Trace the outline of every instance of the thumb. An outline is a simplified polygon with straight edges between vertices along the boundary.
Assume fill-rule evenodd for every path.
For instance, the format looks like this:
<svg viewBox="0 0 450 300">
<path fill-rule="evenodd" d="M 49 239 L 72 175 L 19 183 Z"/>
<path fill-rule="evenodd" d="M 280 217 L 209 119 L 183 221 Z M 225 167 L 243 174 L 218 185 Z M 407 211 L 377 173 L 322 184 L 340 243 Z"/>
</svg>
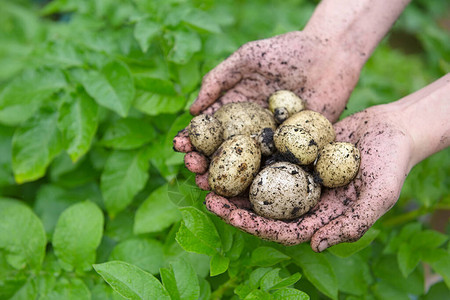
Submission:
<svg viewBox="0 0 450 300">
<path fill-rule="evenodd" d="M 190 114 L 197 115 L 216 101 L 221 95 L 225 91 L 231 88 L 242 79 L 245 67 L 245 63 L 239 51 L 237 51 L 211 71 L 203 77 L 202 85 L 197 98 L 190 108 Z"/>
</svg>

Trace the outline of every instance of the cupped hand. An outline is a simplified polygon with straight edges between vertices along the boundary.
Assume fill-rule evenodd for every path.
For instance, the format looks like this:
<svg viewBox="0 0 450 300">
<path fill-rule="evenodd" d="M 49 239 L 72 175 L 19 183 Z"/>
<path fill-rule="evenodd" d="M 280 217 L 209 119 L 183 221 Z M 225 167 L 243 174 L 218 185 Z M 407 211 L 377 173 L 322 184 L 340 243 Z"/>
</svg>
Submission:
<svg viewBox="0 0 450 300">
<path fill-rule="evenodd" d="M 344 187 L 333 189 L 323 189 L 320 202 L 310 212 L 296 220 L 288 222 L 273 220 L 258 216 L 252 211 L 248 199 L 243 198 L 227 199 L 212 192 L 206 198 L 206 205 L 208 209 L 230 224 L 242 230 L 265 239 L 287 245 L 292 245 L 311 240 L 311 248 L 316 252 L 320 252 L 333 245 L 343 242 L 356 241 L 386 212 L 396 203 L 405 178 L 411 167 L 411 156 L 412 142 L 410 137 L 397 118 L 389 105 L 373 107 L 349 117 L 335 124 L 336 140 L 354 143 L 361 150 L 361 164 L 359 172 L 353 181 Z"/>
<path fill-rule="evenodd" d="M 359 66 L 346 59 L 346 52 L 328 39 L 323 40 L 310 32 L 300 31 L 295 31 L 271 38 L 250 42 L 244 45 L 205 76 L 197 99 L 190 108 L 191 113 L 195 115 L 202 113 L 212 113 L 228 102 L 255 101 L 266 108 L 269 96 L 276 91 L 283 89 L 292 91 L 305 100 L 308 108 L 320 112 L 333 122 L 337 120 L 343 110 L 359 76 Z"/>
<path fill-rule="evenodd" d="M 337 120 L 343 110 L 359 76 L 360 65 L 354 63 L 355 59 L 347 59 L 345 50 L 328 39 L 321 39 L 311 32 L 297 31 L 267 39 L 250 42 L 244 45 L 205 76 L 197 99 L 190 108 L 191 113 L 195 115 L 202 113 L 212 114 L 223 105 L 230 102 L 253 101 L 267 108 L 267 100 L 271 94 L 278 90 L 283 89 L 291 90 L 305 100 L 307 108 L 320 112 L 333 122 Z M 185 157 L 186 167 L 191 171 L 197 174 L 198 181 L 205 188 L 205 175 L 200 176 L 205 168 L 197 168 L 197 159 L 206 162 L 207 158 L 195 151 L 190 142 L 186 130 L 181 130 L 173 140 L 174 150 L 191 154 Z"/>
</svg>

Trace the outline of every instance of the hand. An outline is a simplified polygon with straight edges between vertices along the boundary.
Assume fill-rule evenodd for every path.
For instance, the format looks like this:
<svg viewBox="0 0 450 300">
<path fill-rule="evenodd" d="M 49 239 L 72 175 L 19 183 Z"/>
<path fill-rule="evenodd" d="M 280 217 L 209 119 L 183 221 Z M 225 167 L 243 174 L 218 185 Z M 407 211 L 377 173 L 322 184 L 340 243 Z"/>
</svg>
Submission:
<svg viewBox="0 0 450 300">
<path fill-rule="evenodd" d="M 305 100 L 308 108 L 322 113 L 333 122 L 337 120 L 345 106 L 350 94 L 358 80 L 360 65 L 346 59 L 348 54 L 334 42 L 320 39 L 315 35 L 309 32 L 296 31 L 274 37 L 245 44 L 228 58 L 205 76 L 198 97 L 191 107 L 191 113 L 195 115 L 201 113 L 212 113 L 224 104 L 231 102 L 254 101 L 267 108 L 267 100 L 271 94 L 278 90 L 283 89 L 291 90 Z"/>
<path fill-rule="evenodd" d="M 247 232 L 265 239 L 288 245 L 292 245 L 311 240 L 311 248 L 318 253 L 333 245 L 343 242 L 356 241 L 387 211 L 396 203 L 405 178 L 411 167 L 411 156 L 412 142 L 393 111 L 389 108 L 394 104 L 373 107 L 349 117 L 335 125 L 337 136 L 336 140 L 355 143 L 361 152 L 361 166 L 356 178 L 347 186 L 334 189 L 323 189 L 321 199 L 317 206 L 307 214 L 294 221 L 289 222 L 277 221 L 258 216 L 251 210 L 248 199 L 226 199 L 211 192 L 206 198 L 206 204 L 207 208 L 230 224 Z"/>
<path fill-rule="evenodd" d="M 254 101 L 267 108 L 267 99 L 275 90 L 286 89 L 293 91 L 306 101 L 307 108 L 320 112 L 332 121 L 336 121 L 344 108 L 351 92 L 357 81 L 361 64 L 354 59 L 346 59 L 347 53 L 329 39 L 321 40 L 314 33 L 296 31 L 268 39 L 247 43 L 205 76 L 198 97 L 191 107 L 191 114 L 207 113 L 211 114 L 223 105 L 230 102 L 249 101 Z M 197 180 L 202 188 L 208 189 L 205 181 L 206 175 L 201 176 L 207 168 L 198 168 L 200 161 L 207 161 L 206 157 L 194 151 L 185 129 L 174 138 L 174 150 L 190 154 L 185 157 L 186 167 L 191 171 L 197 174 Z"/>
</svg>

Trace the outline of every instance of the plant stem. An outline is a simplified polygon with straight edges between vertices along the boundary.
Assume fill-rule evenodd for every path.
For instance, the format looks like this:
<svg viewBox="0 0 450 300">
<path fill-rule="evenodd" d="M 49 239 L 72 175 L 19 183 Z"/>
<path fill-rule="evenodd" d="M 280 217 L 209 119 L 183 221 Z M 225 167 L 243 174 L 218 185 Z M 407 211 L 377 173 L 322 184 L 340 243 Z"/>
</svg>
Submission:
<svg viewBox="0 0 450 300">
<path fill-rule="evenodd" d="M 238 277 L 237 276 L 227 280 L 226 282 L 221 285 L 211 294 L 210 299 L 213 300 L 217 300 L 222 299 L 222 298 L 226 291 L 233 288 L 237 286 L 238 281 Z"/>
<path fill-rule="evenodd" d="M 393 217 L 383 222 L 384 225 L 389 226 L 394 226 L 408 222 L 414 220 L 423 215 L 425 215 L 434 211 L 439 210 L 450 210 L 450 204 L 441 204 L 441 203 L 435 205 L 431 207 L 422 207 L 404 214 Z"/>
</svg>

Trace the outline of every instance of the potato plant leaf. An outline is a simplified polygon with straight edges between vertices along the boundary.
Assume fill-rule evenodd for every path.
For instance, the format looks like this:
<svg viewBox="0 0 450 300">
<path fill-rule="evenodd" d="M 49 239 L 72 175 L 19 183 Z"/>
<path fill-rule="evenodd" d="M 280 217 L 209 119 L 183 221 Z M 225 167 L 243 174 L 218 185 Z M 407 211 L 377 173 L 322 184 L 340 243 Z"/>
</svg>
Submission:
<svg viewBox="0 0 450 300">
<path fill-rule="evenodd" d="M 125 64 L 118 61 L 111 61 L 104 66 L 100 71 L 92 70 L 85 73 L 81 80 L 84 87 L 89 95 L 99 104 L 114 111 L 119 115 L 123 117 L 127 116 L 128 112 L 130 108 L 135 94 L 135 90 L 133 78 L 128 68 Z"/>
<path fill-rule="evenodd" d="M 351 243 L 341 243 L 331 247 L 327 250 L 335 255 L 341 257 L 348 257 L 360 251 L 365 248 L 377 237 L 380 232 L 378 229 L 370 228 L 358 241 Z"/>
<path fill-rule="evenodd" d="M 164 264 L 164 254 L 162 245 L 158 240 L 143 238 L 133 238 L 121 242 L 115 246 L 109 258 L 111 260 L 118 260 L 130 263 L 154 275 L 158 274 L 160 269 Z"/>
<path fill-rule="evenodd" d="M 266 267 L 274 265 L 282 261 L 289 259 L 290 257 L 275 249 L 275 248 L 263 246 L 257 248 L 252 251 L 250 263 L 253 265 L 257 266 Z"/>
<path fill-rule="evenodd" d="M 30 208 L 17 200 L 4 198 L 0 198 L 0 249 L 4 254 L 8 263 L 14 268 L 19 269 L 28 266 L 34 269 L 39 269 L 43 261 L 45 254 L 45 250 L 47 242 L 43 225 L 39 219 Z"/>
<path fill-rule="evenodd" d="M 80 92 L 69 101 L 64 103 L 60 108 L 58 124 L 65 140 L 65 147 L 73 162 L 75 162 L 82 156 L 89 151 L 93 137 L 94 138 L 98 125 L 98 107 L 94 100 L 84 93 Z"/>
<path fill-rule="evenodd" d="M 131 264 L 119 261 L 112 261 L 100 264 L 96 264 L 93 266 L 96 272 L 100 274 L 103 278 L 114 290 L 127 299 L 137 300 L 148 299 L 148 300 L 153 299 L 170 300 L 171 299 L 166 289 L 162 286 L 160 281 L 150 274 Z"/>
<path fill-rule="evenodd" d="M 128 206 L 132 201 L 134 197 L 144 186 L 148 178 L 148 174 L 149 164 L 144 152 L 140 150 L 132 150 L 126 151 L 116 150 L 111 154 L 106 162 L 101 178 L 100 185 L 104 200 L 105 205 L 107 210 L 110 215 L 114 216 Z"/>
<path fill-rule="evenodd" d="M 109 127 L 107 129 L 102 138 L 100 142 L 104 146 L 122 150 L 135 149 L 140 147 L 147 143 L 151 142 L 155 138 L 156 132 L 152 125 L 142 119 L 134 118 L 124 118 L 126 119 L 121 119 L 116 122 Z"/>
<path fill-rule="evenodd" d="M 149 197 L 143 202 L 136 212 L 134 226 L 134 234 L 140 234 L 154 232 L 158 232 L 165 229 L 181 219 L 181 215 L 177 207 L 169 199 L 167 191 L 167 185 L 163 185 L 151 193 Z"/>
<path fill-rule="evenodd" d="M 54 231 L 52 242 L 54 250 L 62 267 L 67 270 L 89 271 L 91 269 L 96 257 L 96 250 L 100 243 L 103 232 L 104 217 L 102 211 L 93 203 L 89 201 L 84 201 L 73 205 L 68 208 L 60 215 Z"/>
<path fill-rule="evenodd" d="M 144 53 L 147 52 L 148 49 L 153 38 L 160 32 L 161 26 L 157 23 L 151 20 L 147 19 L 142 19 L 135 24 L 134 31 L 134 36 L 136 40 L 137 40 L 141 49 Z"/>
<path fill-rule="evenodd" d="M 207 215 L 198 209 L 193 207 L 185 207 L 180 209 L 183 219 L 182 225 L 181 225 L 176 237 L 177 242 L 186 250 L 202 254 L 213 255 L 216 253 L 221 246 L 221 242 L 216 229 L 214 225 Z"/>
<path fill-rule="evenodd" d="M 15 178 L 18 183 L 22 183 L 35 180 L 45 175 L 46 169 L 53 159 L 62 149 L 62 137 L 57 125 L 58 118 L 58 114 L 51 110 L 46 109 L 41 111 L 15 131 L 12 142 L 12 165 Z"/>
<path fill-rule="evenodd" d="M 332 299 L 337 299 L 338 288 L 336 276 L 329 262 L 323 254 L 315 253 L 311 250 L 307 244 L 301 244 L 297 246 L 286 248 L 285 253 L 291 256 L 291 257 L 296 264 L 301 267 L 306 278 L 319 290 Z"/>
<path fill-rule="evenodd" d="M 228 257 L 224 256 L 219 253 L 217 253 L 211 258 L 210 263 L 210 276 L 215 276 L 223 273 L 227 271 L 229 264 L 230 260 Z"/>
<path fill-rule="evenodd" d="M 38 70 L 26 70 L 18 77 L 7 85 L 0 94 L 0 123 L 11 125 L 17 125 L 26 120 L 33 115 L 40 106 L 43 100 L 59 90 L 65 87 L 67 83 L 63 73 L 58 69 L 47 70 L 45 69 L 40 69 Z"/>
</svg>

